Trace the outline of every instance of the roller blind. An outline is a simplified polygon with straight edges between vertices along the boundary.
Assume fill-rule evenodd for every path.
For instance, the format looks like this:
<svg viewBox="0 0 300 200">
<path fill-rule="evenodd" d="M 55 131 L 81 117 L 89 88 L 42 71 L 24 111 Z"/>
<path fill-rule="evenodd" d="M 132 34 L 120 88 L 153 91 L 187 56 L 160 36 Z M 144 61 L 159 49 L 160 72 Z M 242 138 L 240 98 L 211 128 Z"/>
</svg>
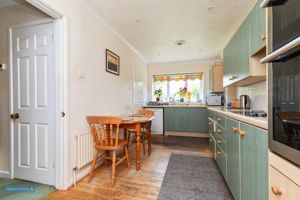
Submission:
<svg viewBox="0 0 300 200">
<path fill-rule="evenodd" d="M 201 72 L 197 73 L 193 73 L 183 74 L 171 74 L 159 75 L 155 75 L 153 76 L 154 80 L 154 82 L 161 81 L 179 81 L 183 80 L 184 81 L 189 80 L 193 80 L 197 79 L 202 80 L 203 73 Z"/>
</svg>

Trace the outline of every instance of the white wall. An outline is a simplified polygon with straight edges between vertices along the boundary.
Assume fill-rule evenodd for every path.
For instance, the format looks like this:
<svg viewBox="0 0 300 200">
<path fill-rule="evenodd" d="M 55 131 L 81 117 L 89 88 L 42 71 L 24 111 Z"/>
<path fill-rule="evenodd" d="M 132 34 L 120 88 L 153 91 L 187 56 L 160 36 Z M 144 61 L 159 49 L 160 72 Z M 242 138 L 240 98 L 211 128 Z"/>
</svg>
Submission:
<svg viewBox="0 0 300 200">
<path fill-rule="evenodd" d="M 94 16 L 77 1 L 73 0 L 40 0 L 56 10 L 69 19 L 69 41 L 70 45 L 69 49 L 70 75 L 70 141 L 71 147 L 70 152 L 70 162 L 68 178 L 71 180 L 72 174 L 72 167 L 75 162 L 75 135 L 83 132 L 90 131 L 85 119 L 86 115 L 106 115 L 104 114 L 115 115 L 126 114 L 132 112 L 133 98 L 133 65 L 137 66 L 146 73 L 146 63 L 140 58 L 120 39 L 115 35 Z M 107 48 L 120 56 L 120 76 L 113 75 L 105 71 L 105 49 Z M 83 69 L 86 73 L 86 79 L 81 79 L 77 77 L 77 69 Z M 147 79 L 146 74 L 144 78 L 145 85 Z"/>
<path fill-rule="evenodd" d="M 199 61 L 197 62 L 177 63 L 157 64 L 149 64 L 148 69 L 148 100 L 150 101 L 152 98 L 153 93 L 152 89 L 153 81 L 153 75 L 168 74 L 184 73 L 203 72 L 204 86 L 204 96 L 207 96 L 209 92 L 209 71 L 211 67 L 211 65 L 215 62 L 208 62 L 210 61 L 204 62 Z"/>
<path fill-rule="evenodd" d="M 9 171 L 10 167 L 9 156 L 9 119 L 9 68 L 8 64 L 9 40 L 8 31 L 11 26 L 22 23 L 49 17 L 43 13 L 35 8 L 28 5 L 21 5 L 12 6 L 8 7 L 0 8 L 0 63 L 5 64 L 6 66 L 6 70 L 0 72 L 0 89 L 1 93 L 0 98 L 0 171 Z"/>
</svg>

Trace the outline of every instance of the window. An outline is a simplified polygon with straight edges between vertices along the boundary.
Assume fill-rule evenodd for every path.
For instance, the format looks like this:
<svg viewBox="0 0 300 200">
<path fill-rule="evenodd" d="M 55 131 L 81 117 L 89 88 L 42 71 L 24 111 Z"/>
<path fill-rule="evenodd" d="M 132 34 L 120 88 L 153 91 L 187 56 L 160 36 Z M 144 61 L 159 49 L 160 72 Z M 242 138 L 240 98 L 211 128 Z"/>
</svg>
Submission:
<svg viewBox="0 0 300 200">
<path fill-rule="evenodd" d="M 162 91 L 161 101 L 167 102 L 171 99 L 174 99 L 176 101 L 180 101 L 181 97 L 179 96 L 178 91 L 182 88 L 186 87 L 190 95 L 189 99 L 187 94 L 184 98 L 186 100 L 184 101 L 199 102 L 203 102 L 203 82 L 202 77 L 203 73 L 193 73 L 191 74 L 184 74 L 162 75 L 157 75 L 153 76 L 154 81 L 153 88 L 153 94 L 156 89 L 161 89 Z M 152 100 L 156 99 L 154 95 L 153 96 Z"/>
</svg>

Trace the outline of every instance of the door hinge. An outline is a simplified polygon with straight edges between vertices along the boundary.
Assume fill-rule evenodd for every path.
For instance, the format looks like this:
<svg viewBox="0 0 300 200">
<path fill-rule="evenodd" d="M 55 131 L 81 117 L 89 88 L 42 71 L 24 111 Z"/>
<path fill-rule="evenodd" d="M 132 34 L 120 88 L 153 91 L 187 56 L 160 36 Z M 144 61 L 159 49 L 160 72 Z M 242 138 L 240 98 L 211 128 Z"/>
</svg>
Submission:
<svg viewBox="0 0 300 200">
<path fill-rule="evenodd" d="M 55 168 L 55 163 L 53 161 L 53 168 Z"/>
<path fill-rule="evenodd" d="M 54 34 L 52 34 L 52 42 L 54 42 Z"/>
</svg>

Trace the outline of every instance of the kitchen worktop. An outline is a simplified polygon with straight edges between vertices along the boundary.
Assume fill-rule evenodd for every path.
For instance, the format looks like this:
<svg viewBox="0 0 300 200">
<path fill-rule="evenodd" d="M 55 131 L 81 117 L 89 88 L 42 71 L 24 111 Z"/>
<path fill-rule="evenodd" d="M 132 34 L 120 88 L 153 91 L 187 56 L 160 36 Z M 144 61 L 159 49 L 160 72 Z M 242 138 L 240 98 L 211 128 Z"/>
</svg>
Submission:
<svg viewBox="0 0 300 200">
<path fill-rule="evenodd" d="M 175 105 L 164 105 L 154 106 L 150 106 L 146 105 L 148 106 L 142 106 L 145 108 L 164 108 L 173 107 L 186 108 L 190 107 L 195 108 L 193 107 L 207 108 L 207 106 L 202 104 L 177 104 Z"/>
<path fill-rule="evenodd" d="M 266 117 L 251 117 L 236 113 L 230 112 L 235 110 L 233 109 L 227 109 L 223 107 L 212 106 L 208 106 L 207 109 L 215 112 L 233 119 L 239 121 L 255 126 L 263 129 L 268 130 L 268 118 Z M 236 110 L 238 110 L 239 109 L 234 109 Z"/>
</svg>

